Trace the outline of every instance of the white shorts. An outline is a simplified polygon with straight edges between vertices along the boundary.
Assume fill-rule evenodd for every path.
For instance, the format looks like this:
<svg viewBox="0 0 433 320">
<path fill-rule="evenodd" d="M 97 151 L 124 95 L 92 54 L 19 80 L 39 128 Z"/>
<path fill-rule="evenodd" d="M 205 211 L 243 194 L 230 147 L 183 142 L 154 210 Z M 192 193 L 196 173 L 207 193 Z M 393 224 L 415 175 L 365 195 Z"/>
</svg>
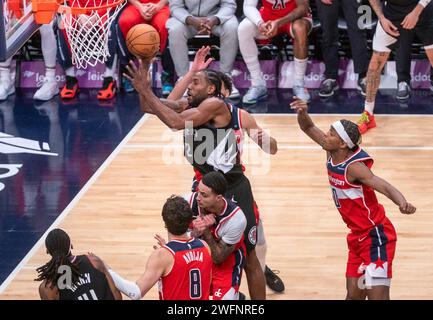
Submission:
<svg viewBox="0 0 433 320">
<path fill-rule="evenodd" d="M 398 38 L 396 38 L 392 36 L 385 32 L 380 22 L 378 23 L 377 24 L 376 29 L 373 40 L 373 50 L 377 52 L 391 52 L 390 46 L 394 44 L 398 41 Z"/>
</svg>

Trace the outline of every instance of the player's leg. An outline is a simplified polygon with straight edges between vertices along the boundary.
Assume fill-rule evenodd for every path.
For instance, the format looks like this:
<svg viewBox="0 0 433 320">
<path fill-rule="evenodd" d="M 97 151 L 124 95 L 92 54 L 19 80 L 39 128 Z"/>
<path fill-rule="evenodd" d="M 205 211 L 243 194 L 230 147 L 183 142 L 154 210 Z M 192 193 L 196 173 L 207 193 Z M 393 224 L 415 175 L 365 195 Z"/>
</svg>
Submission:
<svg viewBox="0 0 433 320">
<path fill-rule="evenodd" d="M 59 93 L 59 88 L 55 76 L 56 61 L 57 49 L 56 39 L 53 27 L 53 21 L 49 24 L 42 25 L 39 29 L 41 37 L 41 44 L 42 50 L 45 66 L 45 78 L 42 86 L 34 93 L 33 99 L 46 101 L 51 99 Z"/>
<path fill-rule="evenodd" d="M 106 69 L 103 75 L 103 81 L 102 88 L 98 92 L 97 99 L 102 100 L 109 100 L 114 98 L 117 92 L 117 84 L 114 78 L 117 67 L 118 61 L 117 48 L 118 50 L 118 44 L 116 28 L 116 20 L 110 26 L 110 28 L 107 46 L 108 44 L 109 56 L 105 64 Z"/>
<path fill-rule="evenodd" d="M 338 64 L 339 60 L 338 53 L 338 16 L 341 1 L 334 1 L 330 4 L 324 3 L 320 0 L 316 0 L 317 13 L 321 25 L 322 33 L 322 39 L 321 43 L 322 53 L 322 58 L 325 65 L 325 78 L 321 84 L 319 91 L 319 97 L 332 97 L 339 88 L 337 81 L 338 75 Z"/>
<path fill-rule="evenodd" d="M 256 202 L 254 202 L 254 210 L 257 212 L 256 217 L 259 217 L 259 221 L 257 229 L 257 235 L 256 254 L 260 264 L 262 271 L 264 272 L 266 284 L 269 288 L 276 292 L 280 293 L 284 291 L 285 287 L 283 282 L 281 278 L 275 273 L 279 272 L 274 271 L 267 266 L 266 263 L 267 244 L 265 236 L 263 224 L 262 220 L 259 216 L 259 211 Z"/>
<path fill-rule="evenodd" d="M 366 88 L 366 96 L 364 110 L 358 122 L 358 126 L 361 134 L 365 133 L 367 130 L 376 126 L 375 118 L 373 114 L 374 110 L 376 96 L 380 83 L 381 73 L 389 57 L 391 51 L 390 47 L 396 44 L 398 40 L 385 32 L 380 23 L 377 24 L 375 35 L 373 39 L 373 54 L 370 61 L 367 73 Z"/>
<path fill-rule="evenodd" d="M 347 291 L 346 300 L 365 300 L 367 293 L 360 283 L 362 282 L 362 279 L 358 277 L 347 277 L 346 280 L 346 289 Z"/>
<path fill-rule="evenodd" d="M 368 300 L 390 300 L 390 287 L 385 285 L 380 285 L 382 286 L 374 286 L 370 288 L 372 289 L 367 289 L 367 294 Z"/>
<path fill-rule="evenodd" d="M 173 17 L 168 19 L 166 26 L 168 30 L 170 47 L 170 52 L 173 60 L 177 75 L 180 77 L 182 77 L 187 74 L 189 70 L 188 47 L 187 43 L 188 39 L 192 38 L 197 32 L 192 26 L 188 26 L 184 23 Z"/>
<path fill-rule="evenodd" d="M 256 218 L 253 205 L 254 201 L 250 183 L 246 176 L 244 176 L 233 186 L 229 186 L 227 193 L 227 197 L 235 200 L 244 213 L 247 220 L 247 225 L 244 234 L 244 240 L 247 252 L 246 255 L 246 262 L 244 268 L 246 274 L 250 296 L 251 300 L 263 300 L 266 298 L 265 281 L 264 274 L 256 254 L 255 248 L 257 240 L 257 227 L 258 221 Z"/>
<path fill-rule="evenodd" d="M 239 48 L 251 77 L 251 86 L 247 93 L 243 98 L 243 103 L 248 104 L 253 104 L 262 99 L 267 98 L 267 89 L 265 80 L 263 80 L 262 73 L 258 57 L 258 48 L 255 39 L 258 38 L 266 38 L 263 36 L 259 36 L 259 31 L 257 26 L 252 21 L 246 18 L 239 24 L 238 30 Z"/>
<path fill-rule="evenodd" d="M 237 55 L 239 43 L 238 38 L 238 26 L 239 26 L 237 18 L 234 16 L 222 24 L 214 27 L 212 31 L 215 35 L 219 36 L 220 40 L 220 71 L 230 76 L 233 69 L 233 65 Z M 233 83 L 232 91 L 229 98 L 237 98 L 241 95 Z"/>
<path fill-rule="evenodd" d="M 57 58 L 60 64 L 64 70 L 66 75 L 66 82 L 60 93 L 62 99 L 71 99 L 75 97 L 79 91 L 78 81 L 75 75 L 75 70 L 72 61 L 71 54 L 65 30 L 57 27 L 56 38 L 57 36 Z"/>
<path fill-rule="evenodd" d="M 11 66 L 12 57 L 10 58 L 4 62 L 0 62 L 0 101 L 3 100 L 7 99 L 8 96 L 14 94 L 15 92 L 15 85 L 11 79 L 10 64 Z"/>
<path fill-rule="evenodd" d="M 304 79 L 308 62 L 308 35 L 312 27 L 311 20 L 306 18 L 298 19 L 291 23 L 291 34 L 294 40 L 294 73 L 293 94 L 299 98 L 305 101 L 310 101 L 311 98 L 306 88 Z"/>
<path fill-rule="evenodd" d="M 150 23 L 158 32 L 160 36 L 160 43 L 161 61 L 163 69 L 161 74 L 162 92 L 163 96 L 168 96 L 173 89 L 175 77 L 174 64 L 168 46 L 168 31 L 166 27 L 166 24 L 170 16 L 169 6 L 166 6 L 155 14 Z"/>
<path fill-rule="evenodd" d="M 366 31 L 360 28 L 360 13 L 358 13 L 362 1 L 354 0 L 343 0 L 341 3 L 344 12 L 344 16 L 347 22 L 347 29 L 349 37 L 354 66 L 354 70 L 358 75 L 358 88 L 363 96 L 366 94 L 366 75 L 368 68 L 368 56 L 367 49 L 368 51 Z"/>
</svg>

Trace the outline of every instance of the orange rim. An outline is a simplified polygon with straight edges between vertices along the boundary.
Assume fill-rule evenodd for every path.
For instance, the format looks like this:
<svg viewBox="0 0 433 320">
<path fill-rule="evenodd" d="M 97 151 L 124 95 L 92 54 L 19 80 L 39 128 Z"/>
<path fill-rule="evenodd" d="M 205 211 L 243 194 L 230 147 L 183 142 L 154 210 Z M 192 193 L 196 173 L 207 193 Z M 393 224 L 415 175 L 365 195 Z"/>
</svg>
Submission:
<svg viewBox="0 0 433 320">
<path fill-rule="evenodd" d="M 65 13 L 78 15 L 79 14 L 86 14 L 92 11 L 97 11 L 118 6 L 126 0 L 115 0 L 111 3 L 105 4 L 99 6 L 87 7 L 71 7 L 64 4 L 63 0 L 32 0 L 32 10 L 35 16 L 36 23 L 41 24 L 47 24 L 51 22 L 53 18 L 55 13 Z"/>
</svg>

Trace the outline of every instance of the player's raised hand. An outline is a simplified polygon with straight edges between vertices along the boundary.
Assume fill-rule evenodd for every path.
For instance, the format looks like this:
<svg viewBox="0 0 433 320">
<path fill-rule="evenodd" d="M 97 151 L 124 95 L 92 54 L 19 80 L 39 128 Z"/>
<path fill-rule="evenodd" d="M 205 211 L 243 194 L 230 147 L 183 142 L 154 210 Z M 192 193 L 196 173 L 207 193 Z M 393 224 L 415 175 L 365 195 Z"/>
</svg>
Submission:
<svg viewBox="0 0 433 320">
<path fill-rule="evenodd" d="M 299 114 L 300 113 L 307 112 L 308 108 L 308 104 L 304 100 L 298 99 L 295 95 L 294 100 L 294 101 L 290 103 L 290 105 L 291 109 L 295 111 Z"/>
<path fill-rule="evenodd" d="M 154 238 L 157 242 L 158 246 L 154 245 L 153 247 L 155 250 L 165 245 L 166 244 L 166 240 L 161 236 L 159 234 L 155 234 Z"/>
<path fill-rule="evenodd" d="M 203 69 L 206 69 L 209 65 L 214 59 L 211 57 L 207 59 L 206 58 L 210 51 L 210 46 L 202 46 L 197 52 L 196 54 L 190 70 L 194 72 L 196 72 Z"/>
<path fill-rule="evenodd" d="M 130 80 L 135 89 L 141 94 L 145 94 L 147 90 L 151 89 L 151 81 L 149 71 L 150 61 L 145 60 L 143 59 L 139 59 L 139 66 L 138 68 L 134 61 L 130 61 L 130 62 L 126 67 L 128 73 L 124 73 L 124 76 L 129 80 Z"/>
<path fill-rule="evenodd" d="M 416 209 L 416 207 L 411 204 L 407 202 L 405 202 L 399 206 L 400 212 L 404 214 L 411 214 L 415 213 Z"/>
</svg>

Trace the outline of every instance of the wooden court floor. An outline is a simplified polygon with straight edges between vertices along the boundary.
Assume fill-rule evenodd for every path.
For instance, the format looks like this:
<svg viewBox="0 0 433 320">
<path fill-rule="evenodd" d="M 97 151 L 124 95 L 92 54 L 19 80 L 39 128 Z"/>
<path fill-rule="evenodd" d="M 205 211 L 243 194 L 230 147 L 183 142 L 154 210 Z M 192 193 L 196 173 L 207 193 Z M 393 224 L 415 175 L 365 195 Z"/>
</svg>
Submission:
<svg viewBox="0 0 433 320">
<path fill-rule="evenodd" d="M 285 294 L 276 294 L 268 290 L 267 299 L 343 299 L 345 295 L 345 268 L 347 253 L 345 237 L 348 231 L 333 203 L 327 180 L 325 164 L 325 152 L 316 147 L 298 128 L 295 115 L 256 115 L 257 121 L 278 140 L 279 150 L 276 156 L 267 156 L 250 143 L 245 151 L 244 160 L 263 219 L 268 247 L 267 264 L 278 271 L 286 286 Z M 183 194 L 189 191 L 192 175 L 191 166 L 182 158 L 181 135 L 167 130 L 154 116 L 144 116 L 131 134 L 118 148 L 55 223 L 71 235 L 76 255 L 90 251 L 100 256 L 116 271 L 130 280 L 136 280 L 143 271 L 154 242 L 153 237 L 156 232 L 165 235 L 160 213 L 165 199 L 172 194 Z M 388 216 L 396 227 L 398 238 L 391 290 L 391 299 L 433 299 L 433 116 L 377 116 L 378 127 L 364 136 L 363 145 L 376 161 L 372 171 L 395 186 L 419 209 L 414 216 L 403 216 L 390 200 L 379 194 L 379 200 L 384 204 Z M 38 299 L 35 268 L 48 260 L 43 243 L 39 242 L 7 281 L 7 286 L 0 299 Z M 356 120 L 354 115 L 312 115 L 314 122 L 325 131 L 334 120 L 345 118 Z M 157 290 L 155 286 L 144 299 L 157 299 Z M 240 290 L 247 293 L 245 276 Z"/>
</svg>

